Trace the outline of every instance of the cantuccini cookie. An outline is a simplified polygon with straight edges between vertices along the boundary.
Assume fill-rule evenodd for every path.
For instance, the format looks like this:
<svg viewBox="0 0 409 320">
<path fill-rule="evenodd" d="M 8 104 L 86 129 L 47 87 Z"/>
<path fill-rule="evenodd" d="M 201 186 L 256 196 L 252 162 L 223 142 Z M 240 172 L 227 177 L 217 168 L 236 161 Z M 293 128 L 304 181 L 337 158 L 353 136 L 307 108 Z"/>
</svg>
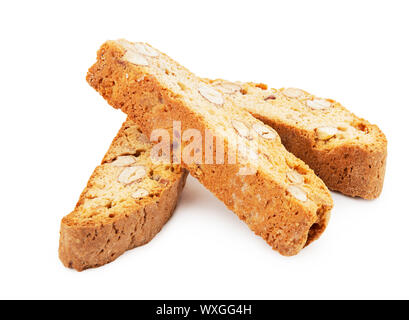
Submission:
<svg viewBox="0 0 409 320">
<path fill-rule="evenodd" d="M 60 235 L 59 257 L 65 266 L 81 271 L 85 269 L 101 266 L 114 260 L 127 250 L 148 243 L 161 229 L 171 216 L 176 206 L 180 194 L 185 183 L 187 173 L 179 165 L 151 162 L 151 145 L 148 140 L 131 120 L 127 120 L 122 127 L 113 141 L 100 166 L 95 169 L 73 212 L 62 219 Z"/>
<path fill-rule="evenodd" d="M 385 172 L 387 152 L 387 141 L 385 136 L 379 128 L 364 119 L 358 117 L 334 100 L 321 98 L 297 88 L 268 89 L 267 85 L 263 84 L 232 82 L 221 80 L 207 80 L 213 87 L 229 95 L 237 105 L 241 105 L 255 117 L 276 130 L 280 136 L 283 143 L 288 150 L 307 163 L 324 182 L 331 189 L 349 196 L 373 199 L 379 196 L 382 190 Z"/>
<path fill-rule="evenodd" d="M 242 219 L 257 234 L 264 238 L 271 247 L 284 255 L 295 255 L 305 246 L 320 236 L 326 227 L 333 204 L 327 187 L 304 162 L 286 150 L 275 131 L 258 120 L 245 110 L 243 105 L 229 94 L 210 85 L 164 54 L 145 43 L 134 43 L 123 40 L 105 42 L 99 50 L 96 63 L 89 69 L 87 80 L 113 107 L 121 109 L 133 119 L 145 134 L 151 137 L 159 130 L 165 130 L 172 139 L 179 138 L 178 143 L 172 142 L 173 155 L 180 149 L 181 164 L 186 169 Z M 221 160 L 216 147 L 210 149 L 212 161 L 204 161 L 208 157 L 205 137 L 210 135 L 223 146 L 223 154 Z M 199 144 L 192 148 L 192 142 L 197 134 L 201 139 Z"/>
</svg>

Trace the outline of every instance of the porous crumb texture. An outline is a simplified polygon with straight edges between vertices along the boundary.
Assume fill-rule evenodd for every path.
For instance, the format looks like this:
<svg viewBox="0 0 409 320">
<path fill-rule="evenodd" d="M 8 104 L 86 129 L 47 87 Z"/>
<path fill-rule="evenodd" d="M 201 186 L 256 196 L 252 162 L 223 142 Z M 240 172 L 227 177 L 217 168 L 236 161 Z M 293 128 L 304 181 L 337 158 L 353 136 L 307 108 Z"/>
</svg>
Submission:
<svg viewBox="0 0 409 320">
<path fill-rule="evenodd" d="M 332 199 L 325 185 L 304 162 L 295 157 L 284 148 L 277 133 L 244 110 L 244 106 L 230 95 L 214 88 L 205 81 L 199 78 L 161 52 L 144 43 L 132 43 L 125 40 L 107 41 L 99 50 L 97 61 L 89 70 L 87 80 L 113 107 L 121 109 L 133 119 L 148 137 L 154 129 L 167 129 L 170 135 L 178 136 L 190 129 L 196 129 L 204 138 L 207 131 L 224 145 L 224 163 L 207 164 L 202 162 L 205 156 L 205 147 L 192 150 L 193 154 L 198 151 L 201 161 L 181 161 L 183 166 L 232 210 L 257 234 L 263 237 L 271 247 L 284 255 L 293 255 L 298 253 L 303 247 L 319 237 L 327 225 L 332 205 Z M 229 154 L 232 147 L 239 157 L 248 160 L 234 163 L 229 162 Z M 174 121 L 181 121 L 181 132 L 173 132 L 172 127 Z M 174 146 L 183 150 L 190 142 L 182 140 L 181 146 Z M 217 150 L 213 149 L 214 157 Z"/>
<path fill-rule="evenodd" d="M 331 189 L 350 196 L 371 199 L 378 197 L 382 190 L 386 165 L 387 143 L 385 136 L 378 127 L 356 116 L 336 101 L 315 96 L 303 90 L 296 88 L 269 89 L 265 84 L 244 83 L 221 80 L 206 80 L 212 87 L 230 95 L 237 105 L 243 105 L 252 115 L 275 129 L 281 137 L 282 142 L 288 150 L 306 162 L 325 183 Z"/>
<path fill-rule="evenodd" d="M 148 140 L 131 120 L 126 120 L 110 147 L 103 160 L 101 165 L 95 169 L 73 212 L 63 218 L 61 223 L 59 256 L 64 265 L 79 271 L 89 268 L 100 266 L 114 260 L 127 250 L 147 243 L 158 233 L 171 216 L 177 203 L 178 198 L 186 180 L 186 173 L 180 166 L 161 163 L 152 162 L 150 156 L 151 146 Z"/>
</svg>

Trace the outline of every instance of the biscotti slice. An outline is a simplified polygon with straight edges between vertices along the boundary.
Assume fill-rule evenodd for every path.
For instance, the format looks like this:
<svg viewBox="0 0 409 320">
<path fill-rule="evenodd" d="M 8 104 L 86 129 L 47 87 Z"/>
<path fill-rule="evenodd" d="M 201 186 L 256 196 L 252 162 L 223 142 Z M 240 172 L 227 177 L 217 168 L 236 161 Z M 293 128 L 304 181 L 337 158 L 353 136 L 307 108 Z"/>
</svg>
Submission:
<svg viewBox="0 0 409 320">
<path fill-rule="evenodd" d="M 325 185 L 304 162 L 297 158 L 286 150 L 276 132 L 253 117 L 240 105 L 228 95 L 213 89 L 209 85 L 161 52 L 144 43 L 132 43 L 125 40 L 107 41 L 99 50 L 97 62 L 89 70 L 87 80 L 113 107 L 121 109 L 137 122 L 141 129 L 146 135 L 151 136 L 164 129 L 173 137 L 173 152 L 181 154 L 183 166 L 243 220 L 258 235 L 262 236 L 272 248 L 284 255 L 295 255 L 305 246 L 319 237 L 327 225 L 332 204 L 332 199 Z M 205 139 L 210 134 L 223 148 L 223 158 L 219 159 L 217 147 L 210 148 L 211 158 L 209 162 Z M 192 149 L 191 138 L 197 134 L 204 139 Z"/>
<path fill-rule="evenodd" d="M 324 182 L 331 189 L 350 196 L 371 199 L 378 197 L 382 190 L 386 165 L 387 143 L 385 136 L 379 128 L 365 120 L 354 115 L 339 103 L 331 99 L 323 99 L 298 88 L 268 89 L 267 85 L 261 84 L 230 82 L 222 80 L 209 81 L 215 89 L 230 95 L 237 105 L 243 105 L 252 115 L 275 129 L 281 137 L 282 142 L 288 150 L 307 163 Z"/>
<path fill-rule="evenodd" d="M 153 164 L 150 157 L 151 145 L 147 139 L 132 121 L 127 120 L 113 141 L 100 166 L 95 169 L 73 212 L 62 219 L 60 237 L 59 256 L 64 265 L 79 271 L 89 268 L 101 266 L 114 260 L 127 250 L 147 243 L 157 234 L 172 215 L 185 182 L 186 173 L 179 165 Z"/>
</svg>

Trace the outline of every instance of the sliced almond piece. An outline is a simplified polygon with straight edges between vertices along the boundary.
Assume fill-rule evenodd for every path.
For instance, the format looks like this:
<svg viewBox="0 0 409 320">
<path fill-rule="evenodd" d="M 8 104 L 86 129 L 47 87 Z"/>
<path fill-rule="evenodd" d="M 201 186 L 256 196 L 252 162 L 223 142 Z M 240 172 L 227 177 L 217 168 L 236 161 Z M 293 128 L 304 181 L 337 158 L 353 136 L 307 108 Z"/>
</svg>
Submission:
<svg viewBox="0 0 409 320">
<path fill-rule="evenodd" d="M 276 139 L 278 135 L 277 134 L 273 129 L 267 126 L 260 123 L 255 123 L 257 124 L 253 124 L 252 129 L 260 136 L 265 139 L 270 140 Z"/>
<path fill-rule="evenodd" d="M 146 170 L 144 166 L 134 166 L 132 167 L 125 167 L 121 173 L 118 178 L 118 182 L 125 184 L 130 184 L 143 178 L 146 174 Z"/>
<path fill-rule="evenodd" d="M 200 86 L 198 90 L 201 95 L 207 100 L 210 102 L 220 106 L 223 105 L 224 101 L 224 99 L 222 93 L 216 90 L 211 87 L 203 85 L 204 86 Z"/>
<path fill-rule="evenodd" d="M 122 46 L 126 51 L 132 51 L 132 52 L 151 57 L 157 57 L 159 54 L 156 50 L 141 42 L 135 43 L 130 42 L 124 39 L 118 39 L 116 42 Z"/>
<path fill-rule="evenodd" d="M 149 196 L 149 192 L 145 189 L 142 188 L 138 189 L 134 192 L 134 194 L 133 192 L 131 196 L 136 199 L 142 198 L 147 196 L 148 194 Z"/>
<path fill-rule="evenodd" d="M 249 139 L 251 139 L 250 132 L 249 128 L 242 122 L 237 120 L 232 120 L 231 122 L 233 127 L 240 136 Z"/>
<path fill-rule="evenodd" d="M 215 88 L 227 94 L 231 94 L 242 91 L 241 90 L 241 86 L 231 82 L 222 82 L 214 85 Z"/>
<path fill-rule="evenodd" d="M 300 201 L 304 202 L 308 199 L 306 191 L 300 187 L 296 185 L 290 185 L 287 189 L 290 194 Z"/>
<path fill-rule="evenodd" d="M 133 156 L 118 156 L 116 160 L 111 163 L 112 166 L 121 167 L 129 166 L 130 165 L 136 162 L 136 158 Z"/>
<path fill-rule="evenodd" d="M 296 88 L 287 88 L 283 90 L 283 94 L 289 98 L 298 98 L 304 96 L 304 92 L 300 89 Z"/>
<path fill-rule="evenodd" d="M 134 46 L 135 50 L 139 53 L 150 57 L 155 57 L 159 56 L 159 53 L 154 49 L 143 43 L 135 43 Z"/>
<path fill-rule="evenodd" d="M 116 41 L 116 42 L 125 49 L 125 53 L 123 57 L 123 60 L 127 61 L 134 64 L 139 65 L 147 66 L 148 65 L 148 61 L 139 53 L 138 52 L 135 46 L 135 44 L 124 39 L 120 39 Z"/>
<path fill-rule="evenodd" d="M 315 98 L 315 99 L 306 101 L 307 106 L 314 110 L 320 110 L 329 108 L 332 106 L 331 102 L 328 101 L 324 99 Z"/>
<path fill-rule="evenodd" d="M 338 133 L 338 129 L 337 128 L 325 126 L 326 127 L 320 127 L 316 129 L 316 134 L 319 140 L 327 140 L 333 137 Z"/>
<path fill-rule="evenodd" d="M 117 42 L 117 43 L 122 46 L 125 50 L 130 51 L 131 51 L 135 50 L 134 46 L 135 45 L 127 40 L 123 39 L 119 39 L 115 41 Z"/>
<path fill-rule="evenodd" d="M 294 170 L 290 170 L 292 171 L 288 171 L 287 174 L 286 174 L 289 181 L 294 184 L 300 185 L 304 183 L 304 178 L 301 174 Z"/>
<path fill-rule="evenodd" d="M 133 50 L 127 50 L 124 55 L 123 58 L 123 60 L 127 61 L 136 65 L 147 66 L 149 65 L 148 62 L 144 56 L 138 53 Z"/>
</svg>

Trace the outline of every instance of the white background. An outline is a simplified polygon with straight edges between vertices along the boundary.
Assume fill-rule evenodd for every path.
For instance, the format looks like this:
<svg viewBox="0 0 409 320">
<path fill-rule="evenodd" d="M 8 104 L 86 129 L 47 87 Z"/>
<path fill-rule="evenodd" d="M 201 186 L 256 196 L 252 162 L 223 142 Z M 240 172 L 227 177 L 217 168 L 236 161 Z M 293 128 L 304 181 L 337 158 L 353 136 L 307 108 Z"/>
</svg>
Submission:
<svg viewBox="0 0 409 320">
<path fill-rule="evenodd" d="M 409 298 L 409 208 L 408 142 L 409 26 L 408 1 L 132 1 L 112 1 L 87 2 L 3 1 L 0 6 L 1 57 L 0 62 L 1 211 L 0 226 L 0 298 L 105 298 L 166 299 L 227 298 L 231 299 L 320 298 Z M 330 223 L 322 237 L 295 257 L 281 257 L 193 178 L 189 179 L 179 206 L 171 220 L 151 243 L 126 253 L 110 265 L 80 273 L 64 268 L 57 256 L 60 219 L 71 211 L 95 166 L 99 163 L 126 116 L 110 107 L 85 81 L 86 71 L 95 60 L 97 48 L 106 40 L 121 37 L 136 41 L 146 41 L 168 54 L 200 76 L 267 83 L 273 87 L 299 87 L 316 94 L 338 100 L 355 113 L 379 125 L 388 137 L 388 165 L 383 194 L 375 201 L 356 200 L 333 193 L 335 205 Z"/>
</svg>

